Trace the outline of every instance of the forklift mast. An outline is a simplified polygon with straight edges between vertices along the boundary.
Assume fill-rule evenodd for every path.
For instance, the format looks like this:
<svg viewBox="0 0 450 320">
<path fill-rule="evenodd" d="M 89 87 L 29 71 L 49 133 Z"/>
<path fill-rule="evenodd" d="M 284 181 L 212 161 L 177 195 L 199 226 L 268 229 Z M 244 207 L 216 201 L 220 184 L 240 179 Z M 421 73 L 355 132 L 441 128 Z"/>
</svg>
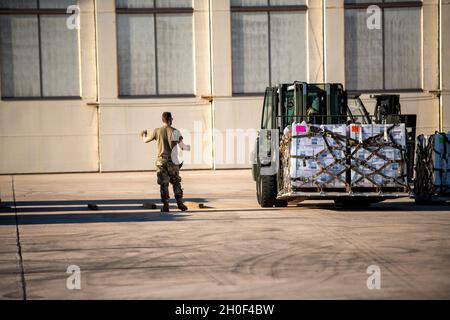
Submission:
<svg viewBox="0 0 450 320">
<path fill-rule="evenodd" d="M 376 99 L 376 105 L 374 114 L 376 119 L 376 123 L 400 123 L 401 108 L 400 101 L 400 95 L 394 94 L 388 94 L 390 95 L 384 94 L 386 95 L 376 95 L 372 97 Z"/>
</svg>

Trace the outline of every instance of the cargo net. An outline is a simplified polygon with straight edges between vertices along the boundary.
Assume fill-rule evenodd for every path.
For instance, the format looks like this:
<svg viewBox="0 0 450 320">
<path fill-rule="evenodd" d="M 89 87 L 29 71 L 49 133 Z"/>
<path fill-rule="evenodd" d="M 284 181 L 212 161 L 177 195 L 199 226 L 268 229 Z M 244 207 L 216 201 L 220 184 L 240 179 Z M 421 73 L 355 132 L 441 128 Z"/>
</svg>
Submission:
<svg viewBox="0 0 450 320">
<path fill-rule="evenodd" d="M 405 157 L 406 151 L 406 132 L 404 124 L 389 125 L 375 124 L 369 124 L 363 125 L 351 124 L 349 127 L 349 137 L 347 141 L 349 153 L 347 157 L 350 161 L 350 184 L 352 189 L 359 188 L 375 188 L 376 191 L 382 191 L 383 188 L 389 188 L 404 189 L 401 191 L 408 191 L 409 187 L 407 181 L 407 169 Z"/>
<path fill-rule="evenodd" d="M 430 136 L 420 135 L 417 137 L 416 158 L 416 175 L 414 185 L 414 192 L 417 198 L 422 198 L 427 199 L 434 195 L 448 195 L 450 192 L 450 133 L 436 133 Z"/>
<path fill-rule="evenodd" d="M 379 191 L 386 187 L 393 187 L 407 190 L 405 156 L 406 134 L 404 125 L 320 125 L 308 125 L 304 122 L 300 124 L 293 123 L 284 130 L 280 146 L 281 161 L 283 173 L 282 188 L 284 192 L 298 191 L 304 189 L 321 191 L 331 191 L 335 189 L 350 191 L 355 188 L 370 188 Z"/>
<path fill-rule="evenodd" d="M 304 123 L 301 124 L 293 124 L 285 133 L 282 140 L 282 164 L 284 180 L 284 185 L 287 190 L 296 190 L 304 188 L 313 188 L 319 191 L 330 188 L 344 188 L 347 186 L 346 177 L 346 125 L 335 125 L 309 126 Z"/>
</svg>

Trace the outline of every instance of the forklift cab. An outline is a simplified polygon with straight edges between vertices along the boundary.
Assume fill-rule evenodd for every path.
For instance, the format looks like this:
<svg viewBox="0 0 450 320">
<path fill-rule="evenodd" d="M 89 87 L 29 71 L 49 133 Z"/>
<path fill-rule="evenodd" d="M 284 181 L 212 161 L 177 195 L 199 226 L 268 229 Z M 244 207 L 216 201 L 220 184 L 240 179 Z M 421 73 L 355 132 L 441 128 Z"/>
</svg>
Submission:
<svg viewBox="0 0 450 320">
<path fill-rule="evenodd" d="M 298 81 L 290 84 L 281 84 L 275 87 L 267 87 L 265 93 L 262 113 L 261 126 L 262 130 L 255 143 L 253 174 L 254 180 L 260 173 L 260 169 L 269 165 L 274 155 L 271 151 L 270 145 L 274 143 L 278 144 L 278 141 L 274 141 L 274 133 L 270 130 L 277 130 L 279 138 L 285 128 L 295 122 L 300 122 L 304 121 L 311 124 L 345 124 L 347 120 L 347 95 L 341 84 L 310 84 Z"/>
<path fill-rule="evenodd" d="M 305 121 L 311 124 L 345 124 L 347 119 L 347 95 L 341 84 L 308 84 L 304 82 L 295 82 L 292 84 L 281 84 L 277 87 L 269 87 L 266 89 L 264 102 L 263 115 L 261 125 L 262 129 L 277 129 L 282 130 L 287 126 L 295 122 L 300 122 Z"/>
</svg>

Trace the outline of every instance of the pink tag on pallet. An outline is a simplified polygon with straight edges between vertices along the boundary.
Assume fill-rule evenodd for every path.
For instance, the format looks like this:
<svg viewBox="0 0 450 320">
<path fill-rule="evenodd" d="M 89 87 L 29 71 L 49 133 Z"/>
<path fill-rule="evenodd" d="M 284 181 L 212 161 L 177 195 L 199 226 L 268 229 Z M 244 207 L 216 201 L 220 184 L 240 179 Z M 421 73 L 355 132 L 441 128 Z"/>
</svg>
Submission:
<svg viewBox="0 0 450 320">
<path fill-rule="evenodd" d="M 306 126 L 302 125 L 296 125 L 296 132 L 298 133 L 302 133 L 306 132 Z"/>
</svg>

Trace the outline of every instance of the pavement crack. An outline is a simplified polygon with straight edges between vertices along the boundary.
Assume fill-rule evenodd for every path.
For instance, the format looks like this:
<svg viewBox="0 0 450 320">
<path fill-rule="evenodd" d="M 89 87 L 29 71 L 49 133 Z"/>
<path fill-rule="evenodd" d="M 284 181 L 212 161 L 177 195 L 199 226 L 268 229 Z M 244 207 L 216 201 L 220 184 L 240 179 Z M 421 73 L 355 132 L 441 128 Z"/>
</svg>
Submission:
<svg viewBox="0 0 450 320">
<path fill-rule="evenodd" d="M 16 230 L 16 241 L 19 260 L 20 273 L 22 286 L 22 294 L 23 300 L 27 300 L 26 283 L 24 267 L 23 262 L 22 250 L 20 238 L 20 234 L 19 221 L 17 212 L 16 197 L 15 193 L 14 176 L 11 176 L 11 180 L 13 197 L 14 212 L 15 216 Z"/>
</svg>

